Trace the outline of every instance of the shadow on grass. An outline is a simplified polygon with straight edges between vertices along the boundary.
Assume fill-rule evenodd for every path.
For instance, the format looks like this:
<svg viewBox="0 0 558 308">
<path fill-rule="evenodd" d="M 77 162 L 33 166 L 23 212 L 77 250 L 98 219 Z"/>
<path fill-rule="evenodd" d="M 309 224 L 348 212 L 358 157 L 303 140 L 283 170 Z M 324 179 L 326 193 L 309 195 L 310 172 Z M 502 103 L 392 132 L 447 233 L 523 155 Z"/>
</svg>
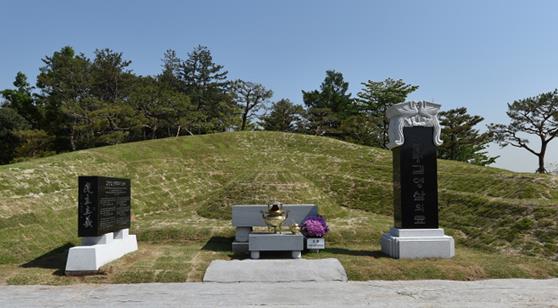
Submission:
<svg viewBox="0 0 558 308">
<path fill-rule="evenodd" d="M 353 256 L 367 256 L 375 258 L 387 258 L 388 256 L 378 250 L 353 250 L 345 248 L 335 247 L 331 248 L 326 248 L 324 251 L 328 253 L 335 254 L 339 254 Z"/>
<path fill-rule="evenodd" d="M 214 236 L 208 240 L 202 248 L 202 250 L 208 251 L 221 252 L 231 252 L 232 250 L 232 243 L 234 238 L 232 237 Z"/>
<path fill-rule="evenodd" d="M 34 268 L 55 269 L 53 275 L 61 276 L 65 275 L 65 269 L 68 252 L 69 249 L 74 246 L 72 243 L 67 243 L 50 251 L 24 264 L 20 265 L 20 267 L 27 268 Z"/>
</svg>

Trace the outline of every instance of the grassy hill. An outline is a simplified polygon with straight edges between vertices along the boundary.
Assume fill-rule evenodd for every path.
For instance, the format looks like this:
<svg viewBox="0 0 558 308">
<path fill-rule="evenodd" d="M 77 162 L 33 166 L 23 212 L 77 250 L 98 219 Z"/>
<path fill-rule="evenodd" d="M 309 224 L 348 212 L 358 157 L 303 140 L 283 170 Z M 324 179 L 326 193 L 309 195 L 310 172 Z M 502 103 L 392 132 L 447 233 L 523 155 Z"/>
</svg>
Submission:
<svg viewBox="0 0 558 308">
<path fill-rule="evenodd" d="M 320 256 L 337 256 L 344 262 L 352 279 L 437 278 L 468 279 L 492 277 L 558 277 L 558 177 L 518 173 L 448 161 L 439 161 L 440 223 L 458 242 L 458 256 L 452 261 L 395 261 L 374 255 L 381 234 L 392 225 L 392 196 L 391 153 L 384 150 L 356 145 L 322 137 L 271 132 L 239 132 L 138 142 L 75 152 L 0 167 L 0 272 L 7 283 L 69 283 L 70 278 L 59 276 L 67 248 L 76 243 L 76 203 L 78 175 L 102 175 L 132 178 L 133 233 L 139 236 L 141 250 L 108 267 L 106 278 L 86 278 L 86 281 L 172 281 L 199 280 L 209 259 L 229 258 L 230 238 L 233 232 L 229 219 L 231 204 L 267 203 L 276 199 L 286 203 L 315 203 L 333 226 L 327 240 L 331 248 Z M 387 267 L 391 272 L 379 270 L 363 271 L 353 267 L 363 260 Z"/>
</svg>

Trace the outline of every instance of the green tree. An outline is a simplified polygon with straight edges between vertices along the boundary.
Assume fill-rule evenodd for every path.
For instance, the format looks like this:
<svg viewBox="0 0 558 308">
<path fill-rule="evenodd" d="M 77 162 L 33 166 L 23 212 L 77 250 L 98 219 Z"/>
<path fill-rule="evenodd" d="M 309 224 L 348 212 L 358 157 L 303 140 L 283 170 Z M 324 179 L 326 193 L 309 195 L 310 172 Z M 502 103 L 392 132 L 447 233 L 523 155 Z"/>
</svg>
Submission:
<svg viewBox="0 0 558 308">
<path fill-rule="evenodd" d="M 307 108 L 307 113 L 309 129 L 312 134 L 318 135 L 333 136 L 341 139 L 344 135 L 341 129 L 342 121 L 354 114 L 355 111 L 351 94 L 347 93 L 349 84 L 345 82 L 342 73 L 331 70 L 327 70 L 325 78 L 321 85 L 319 90 L 307 91 L 302 91 L 304 102 Z"/>
<path fill-rule="evenodd" d="M 43 59 L 44 64 L 38 77 L 37 85 L 41 91 L 40 99 L 44 102 L 46 111 L 45 116 L 45 129 L 50 133 L 57 136 L 56 141 L 56 150 L 61 151 L 82 149 L 91 147 L 128 141 L 133 130 L 137 129 L 138 123 L 137 113 L 128 102 L 129 93 L 135 79 L 133 74 L 128 68 L 131 62 L 123 58 L 121 53 L 115 52 L 109 49 L 96 49 L 93 63 L 82 54 L 77 55 L 71 47 L 66 47 Z"/>
<path fill-rule="evenodd" d="M 418 89 L 418 86 L 408 84 L 400 79 L 396 80 L 389 78 L 378 82 L 369 80 L 365 83 L 362 83 L 363 87 L 361 91 L 357 95 L 357 102 L 359 111 L 367 115 L 366 119 L 369 123 L 365 126 L 371 127 L 375 126 L 377 128 L 369 131 L 375 136 L 368 140 L 378 140 L 373 144 L 369 144 L 386 148 L 389 141 L 388 135 L 389 121 L 386 116 L 386 112 L 388 108 L 395 104 L 404 102 L 408 95 Z"/>
<path fill-rule="evenodd" d="M 162 81 L 151 77 L 141 77 L 136 83 L 130 97 L 129 102 L 139 113 L 141 125 L 143 129 L 143 139 L 150 138 L 177 136 L 183 131 L 187 132 L 191 134 L 191 123 L 195 120 L 189 117 L 193 116 L 194 111 L 191 105 L 190 98 L 184 94 L 174 90 Z"/>
<path fill-rule="evenodd" d="M 25 118 L 24 118 L 15 110 L 9 107 L 2 106 L 4 107 L 0 107 L 0 164 L 6 164 L 11 162 L 15 157 L 15 153 L 16 149 L 19 145 L 20 141 L 17 135 L 17 131 L 26 129 L 30 129 L 30 125 Z"/>
<path fill-rule="evenodd" d="M 131 63 L 131 61 L 124 59 L 122 53 L 112 51 L 111 49 L 97 49 L 95 52 L 95 57 L 90 68 L 90 74 L 92 82 L 91 87 L 91 95 L 104 101 L 110 101 L 114 102 L 126 98 L 132 85 L 134 75 L 128 68 Z"/>
<path fill-rule="evenodd" d="M 192 124 L 193 131 L 199 134 L 218 131 L 224 131 L 238 122 L 237 117 L 239 111 L 228 88 L 227 75 L 228 73 L 223 66 L 215 63 L 209 49 L 204 46 L 197 46 L 193 51 L 188 54 L 188 58 L 183 61 L 177 57 L 175 52 L 171 50 L 166 51 L 163 61 L 163 72 L 160 79 L 174 87 L 179 88 L 181 92 L 189 96 L 195 112 L 192 118 L 196 122 Z"/>
<path fill-rule="evenodd" d="M 485 119 L 475 114 L 474 116 L 467 113 L 467 108 L 462 107 L 453 109 L 439 113 L 440 123 L 442 127 L 441 136 L 443 143 L 438 149 L 439 158 L 451 160 L 463 161 L 479 165 L 488 165 L 494 163 L 497 157 L 489 157 L 486 150 L 493 137 L 490 132 L 481 133 L 474 127 Z"/>
<path fill-rule="evenodd" d="M 303 130 L 304 113 L 305 113 L 303 106 L 293 104 L 289 99 L 282 99 L 272 104 L 270 113 L 261 117 L 261 125 L 265 130 L 290 132 L 301 131 Z"/>
<path fill-rule="evenodd" d="M 55 148 L 57 152 L 69 150 L 75 150 L 79 147 L 76 143 L 76 132 L 77 118 L 68 116 L 69 115 L 61 110 L 64 104 L 66 109 L 83 109 L 82 102 L 90 98 L 92 85 L 91 70 L 91 62 L 82 54 L 77 55 L 71 47 L 67 46 L 58 51 L 54 52 L 52 56 L 48 56 L 42 59 L 44 66 L 40 68 L 40 73 L 37 78 L 37 86 L 41 91 L 39 98 L 45 109 L 45 118 L 43 128 L 50 134 L 56 136 L 55 143 Z M 74 107 L 70 106 L 73 104 L 77 105 Z"/>
<path fill-rule="evenodd" d="M 31 93 L 32 89 L 31 85 L 28 83 L 26 75 L 22 72 L 18 72 L 14 82 L 15 89 L 6 89 L 0 92 L 0 93 L 5 99 L 4 105 L 13 109 L 20 115 L 26 119 L 28 123 L 32 125 L 32 127 L 37 128 L 39 127 L 42 121 L 42 117 L 39 109 Z"/>
<path fill-rule="evenodd" d="M 490 124 L 489 129 L 495 136 L 495 140 L 503 147 L 509 145 L 520 148 L 524 148 L 529 152 L 538 157 L 538 164 L 537 173 L 547 173 L 545 166 L 545 157 L 548 145 L 558 134 L 558 89 L 554 91 L 543 93 L 538 96 L 517 100 L 508 105 L 507 115 L 512 121 L 508 124 Z M 530 141 L 522 136 L 526 134 L 535 136 L 540 140 L 540 145 L 538 150 L 528 142 Z"/>
<path fill-rule="evenodd" d="M 240 130 L 245 130 L 248 122 L 252 119 L 259 110 L 266 105 L 273 94 L 272 90 L 267 89 L 262 85 L 257 83 L 249 82 L 238 79 L 231 83 L 231 88 L 235 102 L 239 107 L 241 111 L 241 123 Z"/>
<path fill-rule="evenodd" d="M 15 136 L 19 139 L 19 143 L 15 150 L 15 154 L 14 161 L 21 161 L 25 159 L 33 158 L 42 157 L 54 154 L 51 150 L 52 144 L 54 140 L 54 136 L 49 135 L 48 133 L 43 130 L 33 129 L 24 129 L 15 131 Z"/>
<path fill-rule="evenodd" d="M 344 139 L 347 141 L 354 143 L 371 146 L 379 146 L 378 139 L 378 127 L 380 126 L 380 122 L 377 121 L 377 118 L 372 117 L 369 115 L 362 112 L 354 115 L 347 118 L 342 124 L 341 129 L 346 135 Z"/>
<path fill-rule="evenodd" d="M 164 53 L 163 60 L 163 69 L 162 73 L 158 77 L 159 81 L 165 85 L 177 91 L 183 90 L 180 79 L 179 79 L 182 60 L 177 56 L 175 50 L 169 49 Z"/>
</svg>

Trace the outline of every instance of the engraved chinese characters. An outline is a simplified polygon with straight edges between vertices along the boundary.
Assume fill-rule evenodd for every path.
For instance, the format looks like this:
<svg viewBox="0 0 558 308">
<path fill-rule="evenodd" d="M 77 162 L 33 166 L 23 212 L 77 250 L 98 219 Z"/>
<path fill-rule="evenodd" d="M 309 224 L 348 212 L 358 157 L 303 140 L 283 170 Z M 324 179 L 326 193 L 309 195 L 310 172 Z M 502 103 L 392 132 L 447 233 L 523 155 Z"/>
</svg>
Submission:
<svg viewBox="0 0 558 308">
<path fill-rule="evenodd" d="M 93 214 L 92 208 L 93 204 L 93 195 L 94 195 L 91 182 L 85 182 L 83 189 L 79 192 L 83 195 L 83 204 L 84 210 L 80 211 L 80 215 L 83 220 L 83 229 L 89 229 L 93 228 L 93 222 L 92 218 Z"/>
<path fill-rule="evenodd" d="M 394 209 L 395 227 L 400 228 L 438 228 L 437 180 L 436 148 L 433 142 L 432 136 L 434 132 L 432 127 L 405 127 L 403 131 L 405 139 L 405 143 L 401 146 L 393 149 L 394 183 Z"/>
<path fill-rule="evenodd" d="M 129 179 L 125 179 L 93 176 L 80 176 L 78 182 L 79 191 L 78 196 L 78 236 L 82 237 L 87 236 L 98 236 L 130 227 L 130 195 L 131 191 Z"/>
</svg>

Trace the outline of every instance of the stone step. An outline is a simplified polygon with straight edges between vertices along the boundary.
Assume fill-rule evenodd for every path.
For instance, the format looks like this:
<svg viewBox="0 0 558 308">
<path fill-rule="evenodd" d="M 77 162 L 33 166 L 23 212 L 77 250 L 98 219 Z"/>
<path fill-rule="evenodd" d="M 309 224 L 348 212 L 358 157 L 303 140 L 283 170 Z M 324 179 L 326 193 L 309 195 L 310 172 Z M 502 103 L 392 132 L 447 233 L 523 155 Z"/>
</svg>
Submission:
<svg viewBox="0 0 558 308">
<path fill-rule="evenodd" d="M 332 258 L 327 259 L 307 260 L 303 259 L 281 260 L 230 260 L 232 261 L 218 260 L 212 261 L 207 269 L 203 279 L 204 282 L 217 282 L 226 283 L 249 282 L 302 282 L 347 281 L 347 276 L 345 270 L 338 259 Z"/>
</svg>

